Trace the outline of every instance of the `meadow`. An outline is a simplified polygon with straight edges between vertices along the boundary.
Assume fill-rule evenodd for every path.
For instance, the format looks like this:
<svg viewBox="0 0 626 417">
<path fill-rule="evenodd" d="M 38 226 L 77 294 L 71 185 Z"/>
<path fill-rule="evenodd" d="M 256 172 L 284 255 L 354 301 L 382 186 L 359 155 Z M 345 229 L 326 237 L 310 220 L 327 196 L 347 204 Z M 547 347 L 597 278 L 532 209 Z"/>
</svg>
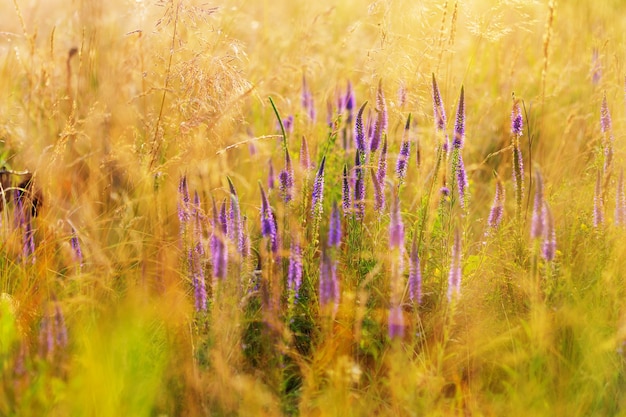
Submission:
<svg viewBox="0 0 626 417">
<path fill-rule="evenodd" d="M 1 416 L 622 416 L 626 415 L 626 206 L 623 171 L 626 164 L 626 5 L 620 0 L 570 2 L 562 0 L 421 0 L 271 1 L 115 0 L 37 1 L 5 0 L 0 6 L 0 410 Z"/>
</svg>

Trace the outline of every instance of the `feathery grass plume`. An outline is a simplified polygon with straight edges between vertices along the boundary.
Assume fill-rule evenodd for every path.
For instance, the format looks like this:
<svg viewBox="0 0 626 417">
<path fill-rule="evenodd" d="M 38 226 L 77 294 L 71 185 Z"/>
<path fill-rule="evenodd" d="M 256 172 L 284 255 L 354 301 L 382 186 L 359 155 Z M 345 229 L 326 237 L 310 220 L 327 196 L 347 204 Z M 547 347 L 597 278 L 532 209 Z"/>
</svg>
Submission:
<svg viewBox="0 0 626 417">
<path fill-rule="evenodd" d="M 522 205 L 524 189 L 524 176 L 523 159 L 520 144 L 520 139 L 523 133 L 523 120 L 519 101 L 514 98 L 511 116 L 511 131 L 513 135 L 512 139 L 513 165 L 512 175 L 515 188 L 516 210 L 518 220 L 520 219 L 522 210 Z"/>
<path fill-rule="evenodd" d="M 544 200 L 543 179 L 541 174 L 538 169 L 535 175 L 536 178 L 535 183 L 535 191 L 533 211 L 531 227 L 531 239 L 537 239 L 542 237 L 545 229 Z"/>
<path fill-rule="evenodd" d="M 245 240 L 239 199 L 235 188 L 231 178 L 227 176 L 229 187 L 231 204 L 230 207 L 229 223 L 227 228 L 229 233 L 229 237 L 234 244 L 239 254 L 243 255 Z"/>
<path fill-rule="evenodd" d="M 365 182 L 362 157 L 364 156 L 358 148 L 355 155 L 354 178 L 354 195 L 353 204 L 354 202 L 355 215 L 357 219 L 364 219 L 365 201 L 364 203 L 365 195 Z"/>
<path fill-rule="evenodd" d="M 312 93 L 307 83 L 305 75 L 303 73 L 302 82 L 302 106 L 305 110 L 311 121 L 314 121 L 316 115 L 314 103 Z"/>
<path fill-rule="evenodd" d="M 324 252 L 323 250 L 320 262 L 319 291 L 319 300 L 321 308 L 326 308 L 329 304 L 333 303 L 333 315 L 335 314 L 338 308 L 340 295 L 339 290 L 339 284 L 337 276 L 337 263 L 329 257 L 325 250 Z"/>
<path fill-rule="evenodd" d="M 341 243 L 342 235 L 341 222 L 341 218 L 336 200 L 333 205 L 330 218 L 328 240 L 328 246 L 332 248 L 333 247 L 339 247 Z"/>
<path fill-rule="evenodd" d="M 407 169 L 408 164 L 410 156 L 410 143 L 409 132 L 411 120 L 411 114 L 409 113 L 403 134 L 403 137 L 398 156 L 396 164 L 396 175 L 398 179 L 398 183 L 400 186 L 403 182 L 406 175 Z"/>
<path fill-rule="evenodd" d="M 404 329 L 405 329 L 403 312 L 402 308 L 400 304 L 392 304 L 389 309 L 388 324 L 388 335 L 390 339 L 401 339 L 404 335 Z"/>
<path fill-rule="evenodd" d="M 325 161 L 326 157 L 324 156 L 322 159 L 320 166 L 316 175 L 313 187 L 311 207 L 313 215 L 319 217 L 322 212 L 323 195 L 324 187 L 324 173 Z"/>
<path fill-rule="evenodd" d="M 366 147 L 366 143 L 365 134 L 363 126 L 363 112 L 367 104 L 367 101 L 362 104 L 357 114 L 355 125 L 355 146 L 358 151 L 365 155 Z"/>
<path fill-rule="evenodd" d="M 441 134 L 443 142 L 442 148 L 445 153 L 447 153 L 449 149 L 449 144 L 448 137 L 446 133 L 446 116 L 445 109 L 443 104 L 438 86 L 436 81 L 434 73 L 432 75 L 432 90 L 433 104 L 434 116 L 435 128 L 437 132 Z"/>
<path fill-rule="evenodd" d="M 376 120 L 374 126 L 374 130 L 370 144 L 370 152 L 375 153 L 379 146 L 382 139 L 383 134 L 387 131 L 388 120 L 387 107 L 382 86 L 382 80 L 380 80 L 378 85 L 377 96 L 376 110 L 377 114 Z"/>
<path fill-rule="evenodd" d="M 606 92 L 604 92 L 601 107 L 601 130 L 603 134 L 603 139 L 602 143 L 604 159 L 603 173 L 605 177 L 608 175 L 611 166 L 613 153 L 613 141 L 611 116 L 609 110 L 606 96 Z"/>
<path fill-rule="evenodd" d="M 303 134 L 302 138 L 300 150 L 299 160 L 301 168 L 305 171 L 307 171 L 312 168 L 308 146 L 308 144 L 305 136 Z"/>
<path fill-rule="evenodd" d="M 419 255 L 418 253 L 417 238 L 415 235 L 413 238 L 409 261 L 409 275 L 408 279 L 409 283 L 409 298 L 414 303 L 421 304 L 422 298 L 422 279 Z"/>
<path fill-rule="evenodd" d="M 76 230 L 72 226 L 71 231 L 70 246 L 71 246 L 74 259 L 79 265 L 82 269 L 83 263 L 83 254 Z"/>
<path fill-rule="evenodd" d="M 344 216 L 350 212 L 351 208 L 351 203 L 350 186 L 349 181 L 347 164 L 344 164 L 343 172 L 342 185 L 342 207 Z"/>
<path fill-rule="evenodd" d="M 602 186 L 601 173 L 599 170 L 597 173 L 596 180 L 594 197 L 593 220 L 593 225 L 596 229 L 604 224 L 604 205 L 602 193 Z"/>
<path fill-rule="evenodd" d="M 544 205 L 543 209 L 545 213 L 545 224 L 543 241 L 542 248 L 542 256 L 546 261 L 551 262 L 554 258 L 556 251 L 556 232 L 552 212 L 547 202 L 544 201 Z"/>
<path fill-rule="evenodd" d="M 488 219 L 488 233 L 490 233 L 498 228 L 502 220 L 504 209 L 505 195 L 505 191 L 504 186 L 501 180 L 497 177 L 496 182 L 495 194 L 493 202 Z"/>
<path fill-rule="evenodd" d="M 626 195 L 624 187 L 624 173 L 623 169 L 621 169 L 617 184 L 616 198 L 615 209 L 615 225 L 617 226 L 626 227 Z"/>
<path fill-rule="evenodd" d="M 293 169 L 289 152 L 287 147 L 285 147 L 285 168 L 280 172 L 279 177 L 280 190 L 284 201 L 287 203 L 292 200 L 293 196 L 293 186 L 294 184 Z"/>
<path fill-rule="evenodd" d="M 261 183 L 259 183 L 261 194 L 262 205 L 261 208 L 261 232 L 263 237 L 269 238 L 271 251 L 275 256 L 278 252 L 279 246 L 278 239 L 277 222 L 273 211 L 271 208 L 269 201 Z"/>
<path fill-rule="evenodd" d="M 461 258 L 461 241 L 459 229 L 455 229 L 454 242 L 452 250 L 452 256 L 448 284 L 448 294 L 447 292 L 448 302 L 459 299 L 461 290 L 460 288 L 462 275 Z"/>
<path fill-rule="evenodd" d="M 294 238 L 291 242 L 289 263 L 288 270 L 288 289 L 293 292 L 297 300 L 299 291 L 302 281 L 303 272 L 302 255 L 302 250 L 298 240 Z"/>
<path fill-rule="evenodd" d="M 268 168 L 268 177 L 267 182 L 268 186 L 268 190 L 271 190 L 275 188 L 275 178 L 274 169 L 272 161 L 272 159 L 270 159 L 268 163 L 269 167 Z"/>
<path fill-rule="evenodd" d="M 228 254 L 225 243 L 226 234 L 224 232 L 225 226 L 222 225 L 221 217 L 214 199 L 212 197 L 212 209 L 213 213 L 212 224 L 212 232 L 209 243 L 213 268 L 213 275 L 214 279 L 225 279 L 227 274 Z"/>
</svg>

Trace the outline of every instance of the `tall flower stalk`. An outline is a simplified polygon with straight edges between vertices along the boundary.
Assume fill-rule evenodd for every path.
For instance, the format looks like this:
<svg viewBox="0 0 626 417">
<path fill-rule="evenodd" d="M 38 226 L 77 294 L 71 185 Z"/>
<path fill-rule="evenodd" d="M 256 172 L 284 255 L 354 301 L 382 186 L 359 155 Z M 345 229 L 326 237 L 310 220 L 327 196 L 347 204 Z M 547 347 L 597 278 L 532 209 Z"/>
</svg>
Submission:
<svg viewBox="0 0 626 417">
<path fill-rule="evenodd" d="M 452 250 L 452 256 L 448 282 L 448 291 L 447 295 L 449 303 L 456 300 L 460 297 L 461 289 L 462 268 L 461 267 L 461 241 L 459 229 L 455 229 L 454 242 Z"/>
<path fill-rule="evenodd" d="M 515 190 L 516 212 L 518 221 L 520 220 L 522 211 L 522 205 L 524 190 L 524 176 L 523 159 L 520 144 L 520 139 L 523 133 L 523 120 L 519 101 L 514 100 L 511 118 L 512 146 L 513 156 L 513 169 L 512 173 Z"/>
<path fill-rule="evenodd" d="M 409 114 L 407 120 L 403 134 L 402 142 L 400 148 L 397 161 L 395 170 L 398 181 L 398 186 L 402 185 L 406 176 L 407 169 L 410 156 L 410 151 L 411 145 L 409 136 L 409 132 L 411 120 L 411 114 Z"/>
</svg>

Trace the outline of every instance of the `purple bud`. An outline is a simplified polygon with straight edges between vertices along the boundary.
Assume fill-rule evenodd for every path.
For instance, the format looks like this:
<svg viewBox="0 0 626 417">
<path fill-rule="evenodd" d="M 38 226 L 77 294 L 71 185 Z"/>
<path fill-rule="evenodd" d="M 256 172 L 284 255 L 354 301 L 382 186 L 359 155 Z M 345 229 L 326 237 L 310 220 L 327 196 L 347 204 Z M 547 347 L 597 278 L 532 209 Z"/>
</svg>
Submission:
<svg viewBox="0 0 626 417">
<path fill-rule="evenodd" d="M 600 227 L 604 222 L 604 208 L 602 192 L 601 176 L 601 172 L 598 170 L 596 181 L 594 199 L 593 222 L 593 227 Z"/>
<path fill-rule="evenodd" d="M 556 234 L 553 217 L 550 208 L 546 202 L 544 202 L 544 211 L 546 219 L 546 226 L 544 230 L 544 239 L 542 247 L 542 256 L 545 260 L 549 262 L 553 260 L 555 255 L 556 249 Z"/>
<path fill-rule="evenodd" d="M 494 199 L 490 212 L 488 220 L 488 225 L 489 229 L 494 230 L 498 228 L 502 220 L 504 208 L 505 194 L 505 190 L 502 182 L 498 179 L 496 182 L 496 188 L 495 192 Z"/>
<path fill-rule="evenodd" d="M 535 192 L 533 212 L 531 227 L 531 239 L 535 239 L 540 238 L 543 234 L 545 223 L 543 207 L 544 205 L 543 184 L 543 180 L 541 175 L 539 171 L 537 171 L 536 176 Z"/>
<path fill-rule="evenodd" d="M 344 165 L 343 173 L 342 186 L 342 207 L 344 215 L 347 215 L 350 211 L 351 207 L 351 203 L 350 188 L 349 179 L 347 169 L 347 165 Z"/>
<path fill-rule="evenodd" d="M 314 214 L 316 213 L 321 214 L 322 204 L 323 200 L 324 180 L 324 176 L 325 156 L 324 156 L 321 163 L 315 178 L 312 194 L 312 200 L 311 207 Z"/>
<path fill-rule="evenodd" d="M 388 334 L 390 339 L 401 338 L 404 336 L 404 320 L 403 313 L 402 309 L 400 305 L 392 305 L 389 310 L 388 323 Z"/>
<path fill-rule="evenodd" d="M 422 296 L 422 278 L 421 274 L 420 261 L 418 253 L 417 244 L 415 236 L 413 240 L 410 256 L 409 273 L 409 294 L 410 300 L 417 304 L 421 304 Z"/>
<path fill-rule="evenodd" d="M 448 292 L 448 301 L 456 300 L 460 295 L 460 288 L 462 275 L 461 264 L 461 243 L 459 230 L 457 228 L 455 231 L 454 243 L 452 251 L 452 257 L 449 275 Z"/>
<path fill-rule="evenodd" d="M 523 132 L 523 120 L 520 106 L 519 101 L 515 100 L 513 106 L 511 117 L 511 128 L 512 134 L 518 137 L 522 136 Z"/>
<path fill-rule="evenodd" d="M 336 202 L 334 202 L 333 205 L 330 218 L 329 230 L 328 239 L 328 247 L 339 247 L 341 243 L 342 234 L 341 225 L 341 219 L 338 207 Z"/>
<path fill-rule="evenodd" d="M 403 137 L 396 165 L 396 175 L 397 175 L 399 184 L 402 184 L 406 175 L 408 163 L 410 155 L 410 148 L 409 131 L 411 118 L 411 114 L 409 114 L 406 125 L 404 130 Z"/>
<path fill-rule="evenodd" d="M 461 149 L 464 145 L 465 133 L 465 114 L 464 91 L 464 87 L 462 87 L 461 90 L 458 106 L 456 115 L 455 128 L 453 147 L 457 149 Z"/>
<path fill-rule="evenodd" d="M 296 294 L 296 298 L 298 297 L 298 293 L 301 285 L 303 273 L 302 257 L 301 248 L 298 242 L 294 239 L 291 243 L 291 247 L 290 254 L 288 272 L 288 289 Z"/>
<path fill-rule="evenodd" d="M 364 129 L 363 128 L 363 113 L 364 109 L 368 102 L 365 102 L 360 108 L 357 114 L 355 125 L 355 146 L 360 152 L 365 153 L 366 146 Z"/>
<path fill-rule="evenodd" d="M 385 99 L 382 87 L 382 79 L 379 83 L 377 94 L 377 116 L 374 127 L 374 131 L 370 145 L 370 151 L 373 153 L 378 149 L 382 136 L 387 130 L 388 117 L 387 112 L 387 108 Z"/>
</svg>

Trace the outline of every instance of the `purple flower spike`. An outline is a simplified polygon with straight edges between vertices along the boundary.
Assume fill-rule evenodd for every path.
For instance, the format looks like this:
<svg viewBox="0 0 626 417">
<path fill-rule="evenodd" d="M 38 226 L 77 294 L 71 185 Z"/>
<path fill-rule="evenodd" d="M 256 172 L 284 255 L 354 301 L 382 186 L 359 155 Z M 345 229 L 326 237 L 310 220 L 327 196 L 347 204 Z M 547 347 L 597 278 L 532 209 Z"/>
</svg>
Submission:
<svg viewBox="0 0 626 417">
<path fill-rule="evenodd" d="M 78 263 L 81 268 L 83 265 L 83 255 L 80 243 L 78 237 L 78 236 L 74 228 L 72 226 L 72 232 L 70 240 L 70 244 L 73 252 L 74 258 Z"/>
<path fill-rule="evenodd" d="M 303 134 L 301 143 L 300 154 L 299 159 L 301 168 L 306 171 L 307 171 L 312 168 L 312 165 L 310 159 L 308 146 L 307 141 L 304 135 Z"/>
<path fill-rule="evenodd" d="M 193 288 L 194 288 L 194 304 L 196 312 L 206 311 L 207 307 L 207 296 L 204 272 L 201 264 L 200 255 L 196 250 L 189 249 L 188 256 L 189 271 L 191 275 Z M 219 278 L 225 278 L 222 275 L 214 274 Z M 224 265 L 219 265 L 220 271 Z"/>
<path fill-rule="evenodd" d="M 546 202 L 544 202 L 544 209 L 546 220 L 546 226 L 544 232 L 544 239 L 542 247 L 542 256 L 546 261 L 550 262 L 554 259 L 556 251 L 556 233 L 554 224 L 554 220 L 550 208 Z"/>
<path fill-rule="evenodd" d="M 280 189 L 283 199 L 286 203 L 292 200 L 293 196 L 293 187 L 294 183 L 293 176 L 293 170 L 289 153 L 287 148 L 285 148 L 285 168 L 280 172 L 279 177 Z"/>
<path fill-rule="evenodd" d="M 531 239 L 535 239 L 539 238 L 543 235 L 545 224 L 544 212 L 543 208 L 544 204 L 543 183 L 542 176 L 538 170 L 536 174 L 535 189 L 535 193 L 533 211 L 532 221 L 531 226 Z"/>
<path fill-rule="evenodd" d="M 383 135 L 387 130 L 388 119 L 387 108 L 385 99 L 382 87 L 382 79 L 379 83 L 377 94 L 377 116 L 374 127 L 374 131 L 370 145 L 370 150 L 373 154 L 378 148 Z"/>
<path fill-rule="evenodd" d="M 404 246 L 404 226 L 400 210 L 400 203 L 398 195 L 396 194 L 392 205 L 390 214 L 389 237 L 389 245 L 392 250 L 398 248 L 402 250 Z"/>
<path fill-rule="evenodd" d="M 379 181 L 378 177 L 373 169 L 371 169 L 371 174 L 374 191 L 374 207 L 375 211 L 379 212 L 380 216 L 385 206 L 385 195 L 383 185 Z"/>
<path fill-rule="evenodd" d="M 453 147 L 456 149 L 460 149 L 464 146 L 465 132 L 465 113 L 464 92 L 464 88 L 462 85 L 456 116 L 455 125 L 455 129 Z"/>
<path fill-rule="evenodd" d="M 190 200 L 188 188 L 186 175 L 180 178 L 178 190 L 179 195 L 178 208 L 178 216 L 181 223 L 181 229 L 184 225 L 189 219 L 189 204 Z"/>
<path fill-rule="evenodd" d="M 364 129 L 363 126 L 363 112 L 368 102 L 365 102 L 360 108 L 357 114 L 355 125 L 355 145 L 358 151 L 365 153 L 366 146 Z"/>
<path fill-rule="evenodd" d="M 291 244 L 288 272 L 288 289 L 294 292 L 297 300 L 299 291 L 302 281 L 303 272 L 302 257 L 301 247 L 296 239 L 294 239 Z"/>
<path fill-rule="evenodd" d="M 320 263 L 319 290 L 319 299 L 321 307 L 324 307 L 332 303 L 334 304 L 334 312 L 336 312 L 339 302 L 339 283 L 337 277 L 337 264 L 326 255 L 325 251 L 322 255 Z"/>
<path fill-rule="evenodd" d="M 350 212 L 351 206 L 350 186 L 347 168 L 347 165 L 344 165 L 343 173 L 342 186 L 342 207 L 344 215 L 346 215 Z"/>
<path fill-rule="evenodd" d="M 212 229 L 212 233 L 210 239 L 210 246 L 213 269 L 213 276 L 218 279 L 225 279 L 227 272 L 228 254 L 225 242 L 225 238 L 224 227 L 221 222 L 220 218 L 220 214 L 218 210 L 214 199 L 212 199 L 213 212 Z"/>
<path fill-rule="evenodd" d="M 357 149 L 355 159 L 354 176 L 355 174 L 354 197 L 354 205 L 356 217 L 358 219 L 362 219 L 364 216 L 364 210 L 365 206 L 364 202 L 365 196 L 365 182 L 363 169 L 362 164 L 362 153 Z"/>
<path fill-rule="evenodd" d="M 328 240 L 328 247 L 339 247 L 341 243 L 342 236 L 341 223 L 341 219 L 338 207 L 335 201 L 331 212 L 329 229 Z"/>
<path fill-rule="evenodd" d="M 458 154 L 458 158 L 456 166 L 457 183 L 459 195 L 459 201 L 462 208 L 465 208 L 465 201 L 467 185 L 467 178 L 462 155 L 459 149 Z"/>
<path fill-rule="evenodd" d="M 410 146 L 409 133 L 411 118 L 411 114 L 409 114 L 405 127 L 403 135 L 403 139 L 401 145 L 396 165 L 396 175 L 397 175 L 399 184 L 402 184 L 406 175 L 408 163 L 410 155 Z"/>
<path fill-rule="evenodd" d="M 238 196 L 232 180 L 228 177 L 227 178 L 229 184 L 231 204 L 230 208 L 229 225 L 226 227 L 229 232 L 229 237 L 236 247 L 239 253 L 243 255 L 244 240 L 245 240 L 242 223 L 240 206 Z"/>
<path fill-rule="evenodd" d="M 356 101 L 354 93 L 351 82 L 349 80 L 347 84 L 347 89 L 344 101 L 346 110 L 348 111 L 348 115 L 346 121 L 347 124 L 350 124 L 352 122 L 354 110 L 356 106 Z"/>
<path fill-rule="evenodd" d="M 624 173 L 623 168 L 620 172 L 620 175 L 618 179 L 616 196 L 615 217 L 615 225 L 617 226 L 626 227 L 626 195 L 624 187 Z"/>
<path fill-rule="evenodd" d="M 324 178 L 325 156 L 324 156 L 321 163 L 316 176 L 313 187 L 312 196 L 312 201 L 311 205 L 313 214 L 318 213 L 318 215 L 321 214 L 322 204 L 323 200 Z"/>
<path fill-rule="evenodd" d="M 259 184 L 262 199 L 261 218 L 261 230 L 262 236 L 270 239 L 270 246 L 273 253 L 276 254 L 279 247 L 278 240 L 277 221 L 269 203 L 269 201 L 261 184 Z"/>
<path fill-rule="evenodd" d="M 600 227 L 604 222 L 604 206 L 602 192 L 602 185 L 601 181 L 602 179 L 600 170 L 597 173 L 594 198 L 593 222 L 593 226 L 596 228 Z"/>
<path fill-rule="evenodd" d="M 435 77 L 434 72 L 432 75 L 432 88 L 434 119 L 435 127 L 436 131 L 440 133 L 444 139 L 443 146 L 443 151 L 448 152 L 449 145 L 447 135 L 445 134 L 446 126 L 446 115 L 445 110 L 440 93 Z"/>
<path fill-rule="evenodd" d="M 388 143 L 386 134 L 384 136 L 383 143 L 381 151 L 378 162 L 378 169 L 376 174 L 378 182 L 380 186 L 382 191 L 384 192 L 386 178 L 387 166 L 387 143 Z"/>
<path fill-rule="evenodd" d="M 488 226 L 490 230 L 494 230 L 498 228 L 502 220 L 503 213 L 504 209 L 505 193 L 504 185 L 500 179 L 497 179 L 496 183 L 496 187 L 493 204 L 491 209 L 488 220 Z"/>
<path fill-rule="evenodd" d="M 609 133 L 612 128 L 611 116 L 609 110 L 606 95 L 606 91 L 603 96 L 601 107 L 601 129 L 602 133 Z"/>
<path fill-rule="evenodd" d="M 400 305 L 392 305 L 389 310 L 388 323 L 388 334 L 390 339 L 401 339 L 404 335 L 404 331 L 405 329 L 403 313 L 402 309 Z"/>
<path fill-rule="evenodd" d="M 448 292 L 448 301 L 451 302 L 458 299 L 460 296 L 460 289 L 462 273 L 461 264 L 461 243 L 459 230 L 456 228 L 455 233 L 454 243 L 452 251 L 452 257 L 449 275 Z"/>
<path fill-rule="evenodd" d="M 410 255 L 409 274 L 409 294 L 410 300 L 417 304 L 421 304 L 422 298 L 422 280 L 421 271 L 416 238 L 414 237 L 413 241 Z"/>
<path fill-rule="evenodd" d="M 518 100 L 514 100 L 514 102 L 511 117 L 511 128 L 512 134 L 519 138 L 523 135 L 523 121 L 520 104 Z"/>
</svg>

